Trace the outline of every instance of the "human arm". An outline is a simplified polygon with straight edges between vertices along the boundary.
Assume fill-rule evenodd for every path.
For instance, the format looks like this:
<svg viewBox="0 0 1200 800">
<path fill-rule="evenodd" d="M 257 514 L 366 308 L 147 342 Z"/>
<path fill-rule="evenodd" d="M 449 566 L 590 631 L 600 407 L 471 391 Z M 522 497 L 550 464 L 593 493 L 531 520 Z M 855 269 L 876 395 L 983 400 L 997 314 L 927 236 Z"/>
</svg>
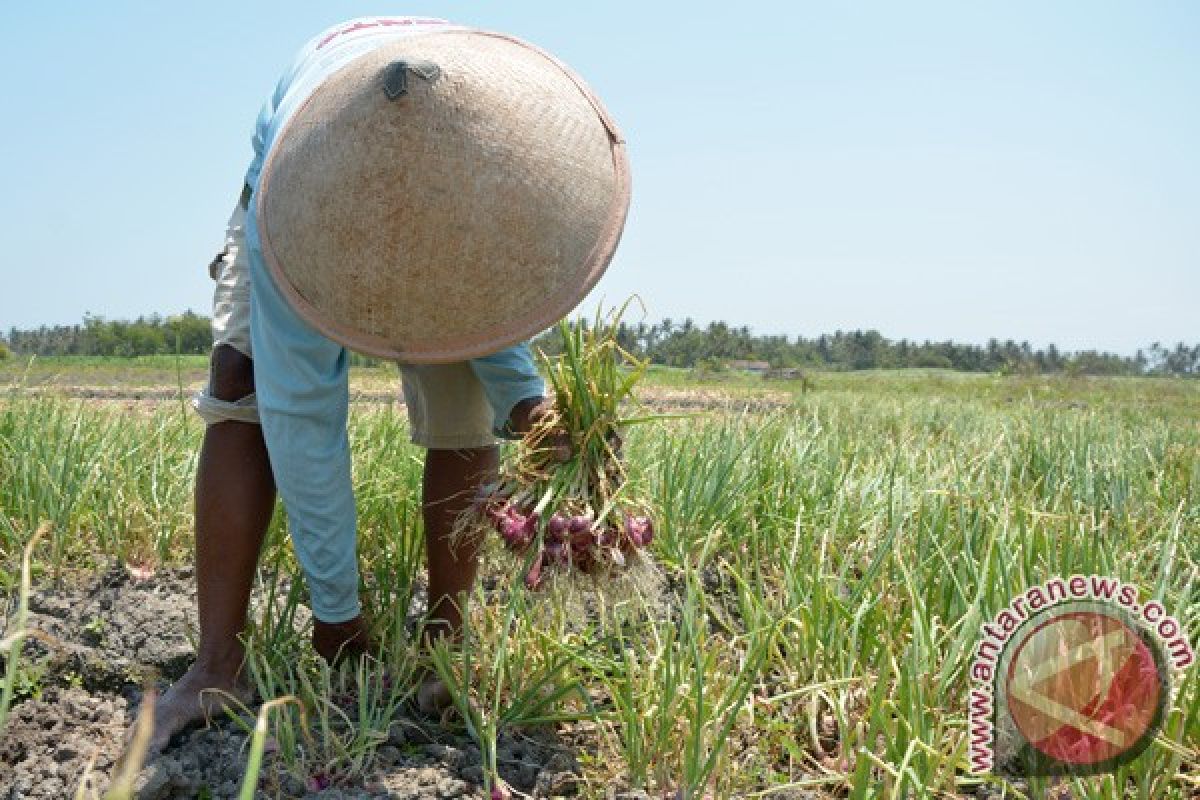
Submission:
<svg viewBox="0 0 1200 800">
<path fill-rule="evenodd" d="M 346 427 L 348 412 L 348 357 L 344 348 L 320 334 L 297 314 L 280 292 L 264 264 L 258 234 L 254 196 L 265 153 L 269 150 L 274 114 L 286 89 L 286 77 L 261 111 L 254 137 L 254 159 L 246 173 L 245 218 L 241 233 L 251 281 L 250 328 L 259 414 L 276 483 L 285 505 L 295 551 L 307 579 L 314 616 L 323 623 L 343 623 L 359 615 L 355 501 L 351 479 L 351 462 Z"/>
<path fill-rule="evenodd" d="M 545 396 L 545 384 L 537 372 L 528 343 L 521 343 L 492 355 L 472 360 L 471 365 L 483 386 L 494 415 L 496 435 L 505 438 L 516 438 L 528 434 L 541 424 L 554 418 L 555 408 L 554 399 Z M 562 431 L 554 431 L 548 439 L 541 440 L 551 453 L 552 460 L 565 461 L 569 459 L 571 452 L 570 438 Z"/>
</svg>

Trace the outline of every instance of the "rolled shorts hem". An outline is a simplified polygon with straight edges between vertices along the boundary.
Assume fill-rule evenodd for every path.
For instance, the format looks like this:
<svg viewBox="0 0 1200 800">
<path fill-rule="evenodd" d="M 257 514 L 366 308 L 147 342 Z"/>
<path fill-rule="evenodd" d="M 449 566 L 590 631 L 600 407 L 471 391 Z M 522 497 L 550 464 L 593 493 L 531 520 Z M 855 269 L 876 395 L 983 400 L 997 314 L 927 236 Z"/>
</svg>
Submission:
<svg viewBox="0 0 1200 800">
<path fill-rule="evenodd" d="M 247 358 L 252 358 L 252 349 L 248 337 L 244 339 L 223 337 L 220 338 L 214 337 L 212 345 L 213 350 L 223 345 L 231 347 Z"/>
<path fill-rule="evenodd" d="M 192 405 L 194 409 L 207 425 L 211 425 L 229 421 L 241 422 L 251 424 L 261 424 L 257 402 L 256 394 L 251 394 L 233 402 L 222 400 L 213 396 L 206 391 L 201 391 L 193 396 Z"/>
<path fill-rule="evenodd" d="M 412 431 L 410 442 L 425 449 L 444 450 L 482 449 L 497 446 L 497 439 L 490 434 L 486 435 L 471 434 L 434 436 L 422 431 Z"/>
</svg>

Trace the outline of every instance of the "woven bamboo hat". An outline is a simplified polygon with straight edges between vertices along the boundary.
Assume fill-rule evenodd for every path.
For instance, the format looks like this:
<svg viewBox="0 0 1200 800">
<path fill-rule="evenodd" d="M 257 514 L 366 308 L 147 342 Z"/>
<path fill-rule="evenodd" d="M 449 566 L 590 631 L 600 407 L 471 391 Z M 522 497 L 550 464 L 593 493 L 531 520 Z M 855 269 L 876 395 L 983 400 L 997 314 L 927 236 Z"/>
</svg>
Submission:
<svg viewBox="0 0 1200 800">
<path fill-rule="evenodd" d="M 411 364 L 457 361 L 498 351 L 549 326 L 575 308 L 604 272 L 618 243 L 629 204 L 629 172 L 623 139 L 596 97 L 571 70 L 543 51 L 509 36 L 461 29 L 398 39 L 361 56 L 323 82 L 284 126 L 267 156 L 257 191 L 258 224 L 264 260 L 279 288 L 299 314 L 330 338 L 358 351 Z"/>
</svg>

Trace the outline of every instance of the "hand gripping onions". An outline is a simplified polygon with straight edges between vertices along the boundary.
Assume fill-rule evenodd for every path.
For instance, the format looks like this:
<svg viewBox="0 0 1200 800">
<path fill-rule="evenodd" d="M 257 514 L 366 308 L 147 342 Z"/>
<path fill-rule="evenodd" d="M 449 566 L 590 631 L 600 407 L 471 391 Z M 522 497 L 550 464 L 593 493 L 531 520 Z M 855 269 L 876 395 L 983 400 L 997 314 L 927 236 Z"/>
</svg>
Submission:
<svg viewBox="0 0 1200 800">
<path fill-rule="evenodd" d="M 559 323 L 562 352 L 553 356 L 541 355 L 555 408 L 516 447 L 515 457 L 504 465 L 500 478 L 459 526 L 468 532 L 495 531 L 508 551 L 521 559 L 526 587 L 539 589 L 550 575 L 586 575 L 601 579 L 623 571 L 646 559 L 642 552 L 654 539 L 654 523 L 648 506 L 626 480 L 621 431 L 626 425 L 652 418 L 621 416 L 634 402 L 633 391 L 647 367 L 618 344 L 616 333 L 622 309 L 606 318 Z M 569 441 L 570 457 L 561 462 L 554 457 L 565 439 Z"/>
</svg>

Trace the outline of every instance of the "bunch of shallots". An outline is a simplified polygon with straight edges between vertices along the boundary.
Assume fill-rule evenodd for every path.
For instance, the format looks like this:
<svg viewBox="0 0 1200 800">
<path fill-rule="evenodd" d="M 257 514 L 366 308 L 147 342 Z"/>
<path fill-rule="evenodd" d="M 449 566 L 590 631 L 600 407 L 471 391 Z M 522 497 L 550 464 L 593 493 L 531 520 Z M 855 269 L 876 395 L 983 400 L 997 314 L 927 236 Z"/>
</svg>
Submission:
<svg viewBox="0 0 1200 800">
<path fill-rule="evenodd" d="M 620 311 L 606 319 L 559 323 L 562 352 L 554 356 L 541 356 L 554 404 L 553 413 L 546 415 L 518 445 L 513 459 L 506 464 L 499 482 L 480 503 L 476 524 L 497 532 L 510 552 L 520 557 L 525 568 L 524 582 L 531 590 L 540 587 L 549 573 L 605 576 L 635 564 L 654 537 L 654 526 L 645 501 L 635 496 L 626 480 L 620 432 L 626 425 L 649 417 L 633 419 L 620 415 L 634 399 L 632 391 L 645 372 L 645 363 L 636 359 L 618 344 L 616 334 L 620 318 Z M 570 442 L 570 456 L 564 462 L 552 455 L 565 436 Z"/>
<path fill-rule="evenodd" d="M 567 513 L 560 511 L 537 513 L 533 507 L 498 498 L 491 498 L 486 503 L 486 517 L 505 543 L 506 548 L 517 555 L 527 555 L 533 550 L 531 563 L 525 576 L 525 585 L 531 589 L 539 588 L 547 571 L 573 569 L 588 575 L 603 575 L 615 568 L 624 568 L 638 551 L 652 542 L 654 529 L 650 516 L 625 511 L 597 520 L 593 512 Z"/>
</svg>

